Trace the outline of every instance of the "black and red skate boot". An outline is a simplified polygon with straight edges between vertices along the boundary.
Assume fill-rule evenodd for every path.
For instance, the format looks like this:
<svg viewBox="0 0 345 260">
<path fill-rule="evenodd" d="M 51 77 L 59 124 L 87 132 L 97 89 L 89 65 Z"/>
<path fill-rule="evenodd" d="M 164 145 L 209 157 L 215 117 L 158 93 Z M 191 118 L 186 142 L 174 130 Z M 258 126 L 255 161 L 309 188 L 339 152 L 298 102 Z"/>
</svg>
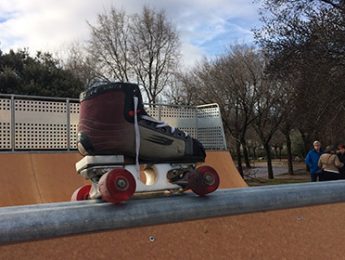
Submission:
<svg viewBox="0 0 345 260">
<path fill-rule="evenodd" d="M 135 84 L 126 83 L 104 82 L 98 82 L 80 95 L 80 116 L 78 130 L 78 150 L 83 155 L 123 155 L 130 158 L 138 157 L 141 162 L 150 162 L 154 163 L 165 162 L 174 162 L 178 163 L 189 162 L 203 162 L 205 159 L 205 151 L 201 143 L 184 132 L 176 128 L 170 126 L 151 117 L 145 112 L 139 87 Z"/>
</svg>

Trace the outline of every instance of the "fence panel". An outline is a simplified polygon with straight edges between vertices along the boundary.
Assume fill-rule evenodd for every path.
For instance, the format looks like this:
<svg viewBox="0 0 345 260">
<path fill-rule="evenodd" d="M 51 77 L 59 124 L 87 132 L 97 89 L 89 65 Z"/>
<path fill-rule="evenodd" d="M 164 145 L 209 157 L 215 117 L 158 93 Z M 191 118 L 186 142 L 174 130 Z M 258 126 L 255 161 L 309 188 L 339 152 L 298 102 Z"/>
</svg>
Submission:
<svg viewBox="0 0 345 260">
<path fill-rule="evenodd" d="M 77 148 L 77 129 L 79 114 L 79 103 L 77 99 L 72 99 L 9 95 L 0 95 L 0 151 L 22 151 L 73 150 Z M 179 106 L 160 104 L 153 106 L 145 104 L 145 108 L 150 115 L 158 120 L 163 121 L 186 132 L 193 137 L 198 139 L 202 142 L 206 149 L 226 149 L 226 145 L 222 122 L 219 108 L 217 104 L 204 105 L 196 107 L 186 106 Z"/>
</svg>

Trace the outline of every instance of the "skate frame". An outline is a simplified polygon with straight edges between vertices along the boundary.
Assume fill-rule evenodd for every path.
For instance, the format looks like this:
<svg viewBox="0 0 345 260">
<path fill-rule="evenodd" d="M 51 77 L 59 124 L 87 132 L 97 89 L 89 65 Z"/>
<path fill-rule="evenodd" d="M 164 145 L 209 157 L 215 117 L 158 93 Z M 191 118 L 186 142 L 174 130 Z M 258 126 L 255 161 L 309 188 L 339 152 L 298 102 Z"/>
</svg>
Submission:
<svg viewBox="0 0 345 260">
<path fill-rule="evenodd" d="M 92 182 L 92 188 L 89 197 L 93 199 L 102 197 L 98 189 L 98 181 L 102 175 L 115 168 L 120 168 L 128 170 L 134 177 L 136 184 L 136 188 L 135 195 L 145 194 L 162 193 L 170 194 L 171 193 L 176 193 L 184 191 L 183 186 L 171 183 L 167 177 L 168 171 L 174 169 L 195 169 L 195 164 L 173 164 L 169 163 L 151 164 L 140 164 L 140 173 L 138 173 L 136 164 L 125 164 L 124 156 L 120 155 L 114 156 L 85 156 L 83 159 L 76 163 L 76 171 L 86 179 L 90 179 Z"/>
</svg>

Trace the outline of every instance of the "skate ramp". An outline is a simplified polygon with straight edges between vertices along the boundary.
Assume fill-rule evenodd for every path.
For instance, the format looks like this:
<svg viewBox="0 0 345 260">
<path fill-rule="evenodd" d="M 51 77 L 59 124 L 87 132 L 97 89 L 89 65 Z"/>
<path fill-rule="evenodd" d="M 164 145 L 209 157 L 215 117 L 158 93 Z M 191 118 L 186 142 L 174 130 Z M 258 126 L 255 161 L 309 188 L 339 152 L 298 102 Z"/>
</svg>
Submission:
<svg viewBox="0 0 345 260">
<path fill-rule="evenodd" d="M 131 259 L 270 259 L 343 259 L 345 252 L 343 244 L 345 219 L 345 203 L 257 213 L 161 225 L 72 236 L 0 246 L 0 259 Z M 10 201 L 22 204 L 34 201 L 61 200 L 58 195 L 65 194 L 63 198 L 69 198 L 70 192 L 83 183 L 82 178 L 74 173 L 74 163 L 81 158 L 76 152 L 67 154 L 0 154 L 2 195 L 1 200 L 5 198 Z M 220 160 L 223 152 L 214 152 L 208 159 L 207 163 Z M 233 175 L 220 172 L 221 178 L 226 180 Z M 12 194 L 18 195 L 16 200 Z M 220 185 L 228 185 L 224 182 Z M 41 174 L 47 175 L 42 178 Z M 234 164 L 230 162 L 229 167 Z"/>
<path fill-rule="evenodd" d="M 69 201 L 72 194 L 77 188 L 89 182 L 76 173 L 75 167 L 75 163 L 82 158 L 77 152 L 70 152 L 68 153 L 16 153 L 0 154 L 0 181 L 2 185 L 2 195 L 0 198 L 0 206 L 22 205 L 65 201 Z M 220 176 L 220 188 L 243 187 L 247 185 L 236 170 L 229 152 L 225 151 L 211 151 L 207 153 L 206 165 L 207 164 L 215 168 Z"/>
<path fill-rule="evenodd" d="M 140 259 L 160 259 L 164 260 L 175 259 L 287 259 L 344 259 L 345 249 L 343 245 L 345 234 L 344 224 L 345 203 L 293 209 L 217 218 L 146 227 L 104 232 L 89 234 L 0 246 L 0 259 L 7 259 Z"/>
<path fill-rule="evenodd" d="M 220 188 L 246 187 L 248 187 L 246 183 L 240 175 L 229 152 L 227 151 L 207 151 L 207 157 L 206 155 L 205 165 L 210 165 L 216 170 L 220 177 Z"/>
<path fill-rule="evenodd" d="M 21 205 L 52 202 L 68 201 L 76 188 L 87 182 L 81 176 L 77 175 L 74 168 L 75 162 L 81 159 L 79 153 L 20 153 L 0 154 L 0 175 L 1 189 L 0 206 Z"/>
</svg>

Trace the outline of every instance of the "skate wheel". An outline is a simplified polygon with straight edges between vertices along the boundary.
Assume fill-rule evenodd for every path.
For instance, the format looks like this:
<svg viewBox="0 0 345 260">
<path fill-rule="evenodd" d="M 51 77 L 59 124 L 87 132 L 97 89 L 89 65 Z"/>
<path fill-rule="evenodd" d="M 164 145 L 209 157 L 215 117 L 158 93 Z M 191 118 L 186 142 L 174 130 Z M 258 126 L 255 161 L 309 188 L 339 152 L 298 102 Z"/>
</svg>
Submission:
<svg viewBox="0 0 345 260">
<path fill-rule="evenodd" d="M 216 190 L 219 186 L 219 181 L 220 183 L 219 177 L 217 173 L 212 167 L 208 166 L 202 166 L 197 169 L 197 170 L 192 172 L 189 177 L 188 180 L 189 185 L 193 192 L 199 195 L 199 196 L 203 196 Z"/>
<path fill-rule="evenodd" d="M 87 184 L 89 185 L 85 185 L 79 188 L 72 194 L 71 201 L 78 201 L 85 200 L 89 199 L 89 193 L 91 189 L 91 185 Z"/>
<path fill-rule="evenodd" d="M 134 193 L 136 188 L 136 183 L 134 178 L 130 172 L 122 168 L 117 168 L 119 169 L 114 169 L 110 171 L 103 175 L 99 181 L 99 190 L 101 194 L 104 201 L 110 202 L 115 204 L 124 201 L 128 200 Z"/>
</svg>

